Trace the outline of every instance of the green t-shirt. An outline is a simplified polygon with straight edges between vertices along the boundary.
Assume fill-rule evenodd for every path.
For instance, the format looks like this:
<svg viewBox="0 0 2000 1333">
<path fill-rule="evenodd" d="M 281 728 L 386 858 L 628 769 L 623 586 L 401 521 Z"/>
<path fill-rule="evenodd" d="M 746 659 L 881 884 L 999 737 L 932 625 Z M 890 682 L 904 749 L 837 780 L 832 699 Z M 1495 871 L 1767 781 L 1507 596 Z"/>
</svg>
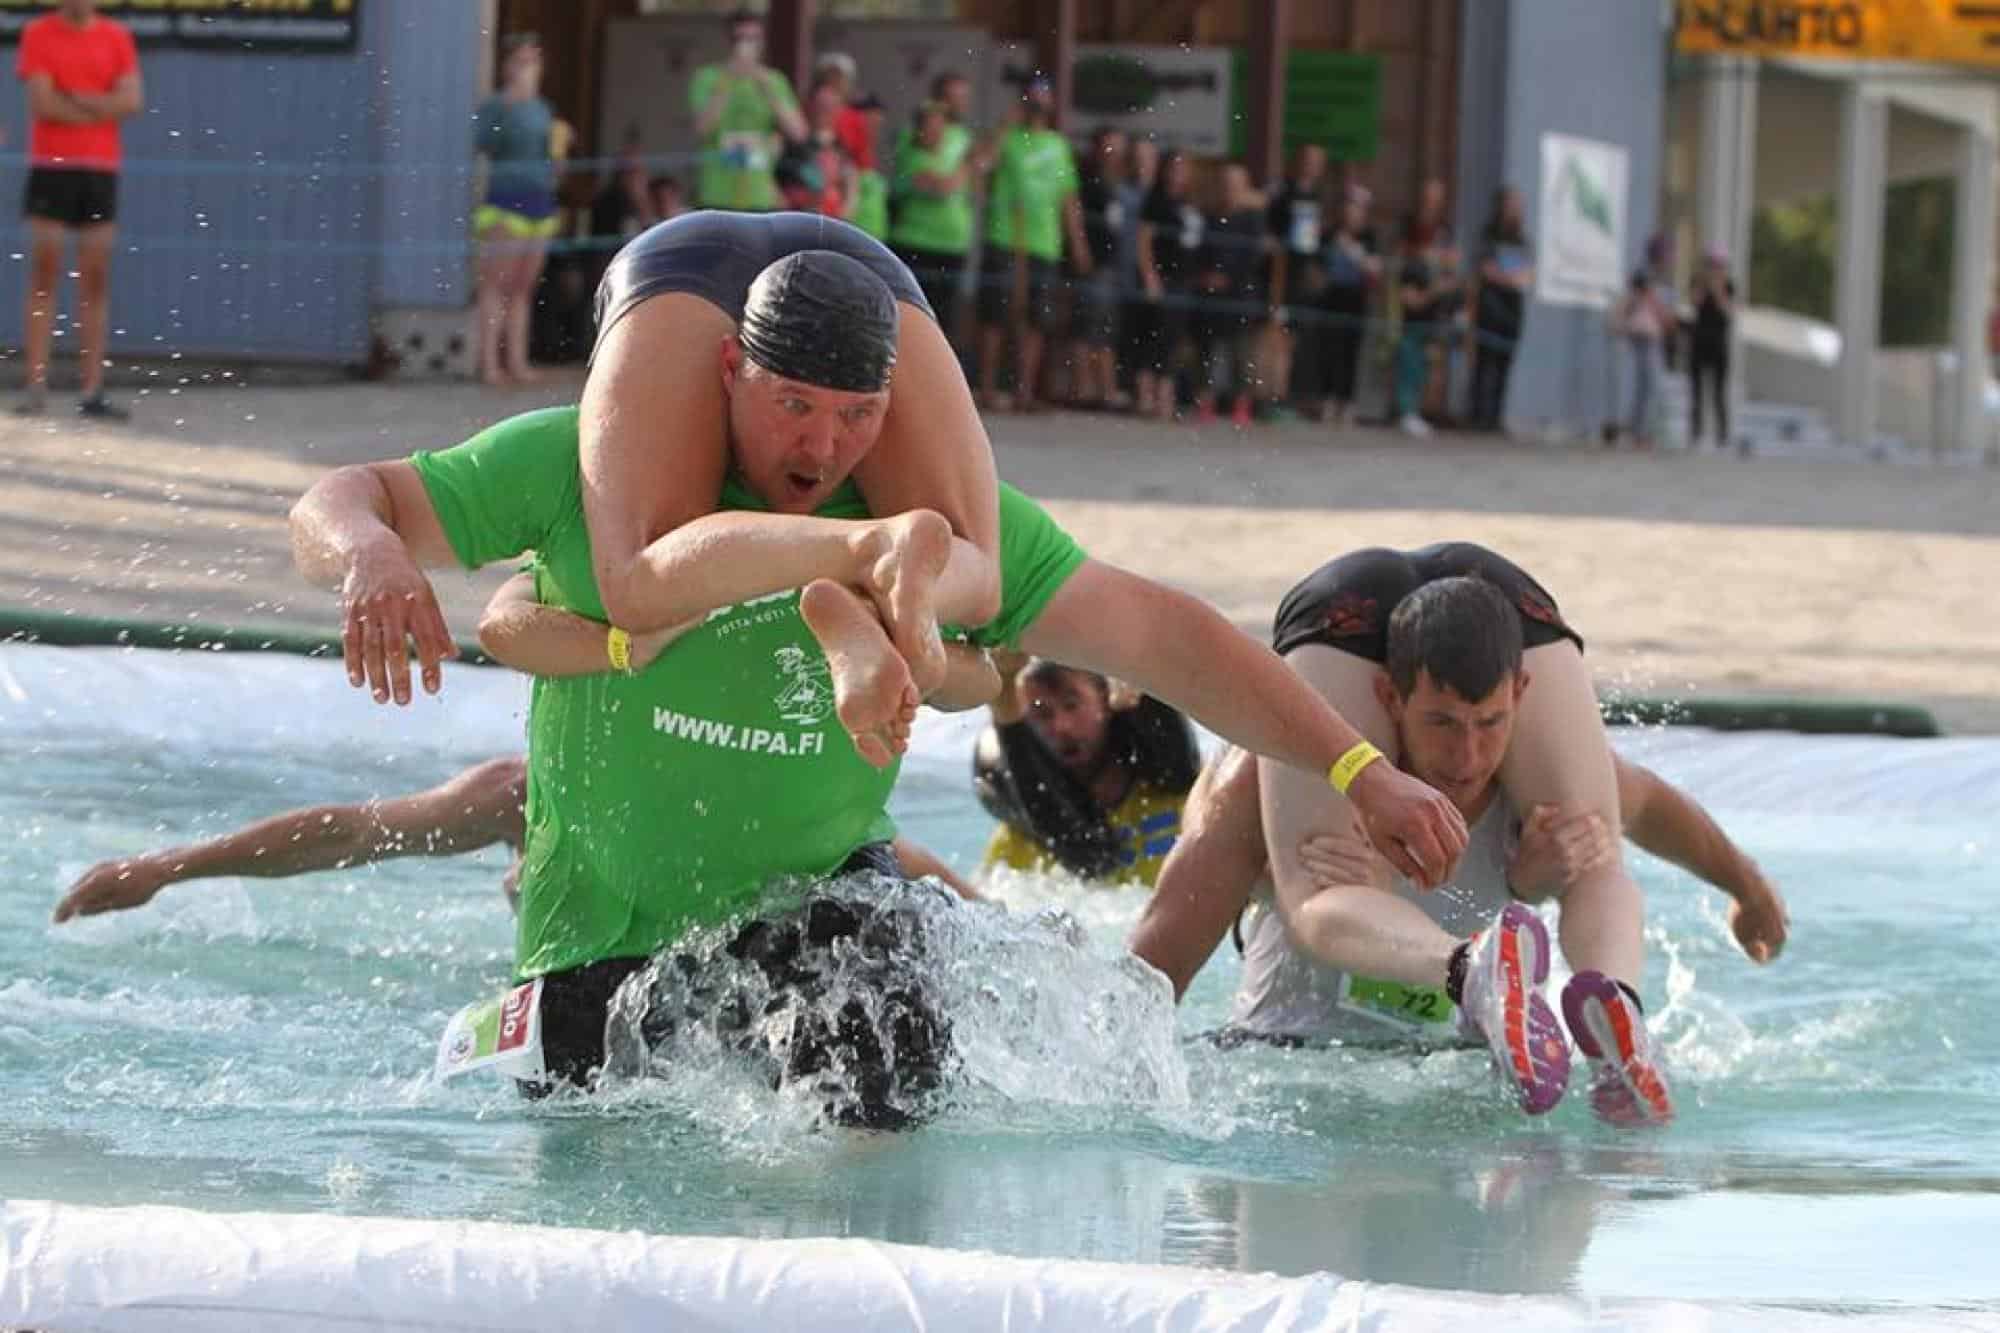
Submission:
<svg viewBox="0 0 2000 1333">
<path fill-rule="evenodd" d="M 799 615 L 795 590 L 717 609 L 640 673 L 535 679 L 529 709 L 528 795 L 517 929 L 516 972 L 522 979 L 606 958 L 647 956 L 694 924 L 719 921 L 745 908 L 776 878 L 831 873 L 860 845 L 894 836 L 885 806 L 898 769 L 875 770 L 858 756 L 835 715 L 827 663 Z M 535 411 L 503 421 L 453 449 L 412 457 L 455 555 L 472 568 L 534 550 L 537 597 L 546 604 L 604 621 L 581 500 L 576 407 Z M 1002 613 L 972 637 L 981 644 L 1011 644 L 1040 614 L 1085 554 L 1035 502 L 1003 485 L 1001 497 Z M 849 483 L 816 512 L 834 518 L 868 518 L 859 490 Z M 723 489 L 722 509 L 767 508 L 733 480 Z"/>
<path fill-rule="evenodd" d="M 915 188 L 913 177 L 921 172 L 947 176 L 958 171 L 971 147 L 973 137 L 962 126 L 947 125 L 935 149 L 924 149 L 907 135 L 898 145 L 895 165 L 897 208 L 890 239 L 898 246 L 931 253 L 962 255 L 970 250 L 973 234 L 972 190 L 969 181 L 945 197 L 926 193 Z"/>
<path fill-rule="evenodd" d="M 697 199 L 700 207 L 746 211 L 770 211 L 780 206 L 773 172 L 783 145 L 774 103 L 796 113 L 799 105 L 784 75 L 768 69 L 763 76 L 768 88 L 760 90 L 753 81 L 728 74 L 721 64 L 698 68 L 690 84 L 690 104 L 697 117 L 706 106 L 718 80 L 728 77 L 732 80 L 717 126 L 704 141 L 697 184 Z"/>
<path fill-rule="evenodd" d="M 888 188 L 886 180 L 880 172 L 871 169 L 858 172 L 856 180 L 855 200 L 851 215 L 847 220 L 877 240 L 887 240 L 889 230 Z"/>
<path fill-rule="evenodd" d="M 1009 132 L 999 147 L 988 205 L 987 241 L 1006 250 L 1016 247 L 1016 210 L 1022 213 L 1020 244 L 1031 257 L 1055 261 L 1063 256 L 1063 202 L 1078 190 L 1078 176 L 1069 143 L 1056 131 L 1018 127 Z"/>
</svg>

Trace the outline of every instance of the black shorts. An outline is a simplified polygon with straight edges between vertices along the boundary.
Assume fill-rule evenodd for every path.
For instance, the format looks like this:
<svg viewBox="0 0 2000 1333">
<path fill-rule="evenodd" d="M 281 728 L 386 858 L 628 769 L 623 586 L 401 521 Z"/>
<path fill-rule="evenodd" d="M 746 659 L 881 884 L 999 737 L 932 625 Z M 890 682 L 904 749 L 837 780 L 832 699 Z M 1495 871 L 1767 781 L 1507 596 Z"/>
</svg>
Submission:
<svg viewBox="0 0 2000 1333">
<path fill-rule="evenodd" d="M 1344 555 L 1320 567 L 1289 591 L 1279 606 L 1274 624 L 1273 647 L 1281 655 L 1307 643 L 1325 644 L 1381 664 L 1387 660 L 1387 625 L 1395 606 L 1419 586 L 1449 577 L 1474 576 L 1493 584 L 1520 612 L 1525 647 L 1532 648 L 1567 639 L 1583 650 L 1583 640 L 1563 619 L 1554 598 L 1526 572 L 1494 552 L 1471 543 L 1450 542 L 1406 551 L 1372 547 Z"/>
<path fill-rule="evenodd" d="M 912 963 L 923 954 L 922 924 L 908 909 L 830 887 L 783 914 L 750 922 L 728 937 L 666 950 L 655 959 L 606 959 L 544 978 L 541 1014 L 544 1064 L 552 1083 L 521 1085 L 530 1097 L 545 1095 L 558 1081 L 586 1088 L 607 1059 L 607 1026 L 615 1002 L 640 1016 L 638 1027 L 646 1049 L 658 1049 L 684 1024 L 705 1025 L 724 1035 L 740 1053 L 761 1064 L 773 1089 L 805 1082 L 820 1085 L 829 1118 L 839 1124 L 882 1129 L 904 1128 L 921 1119 L 946 1078 L 952 1059 L 951 1030 L 929 977 Z M 838 873 L 871 871 L 901 879 L 901 869 L 887 844 L 859 848 Z M 738 983 L 746 964 L 762 975 L 756 997 Z M 847 998 L 830 1014 L 823 999 L 836 981 Z M 619 996 L 630 984 L 648 989 Z"/>
<path fill-rule="evenodd" d="M 116 172 L 67 168 L 35 167 L 29 171 L 24 192 L 23 211 L 25 217 L 57 222 L 73 228 L 112 223 L 117 218 L 118 176 Z"/>
<path fill-rule="evenodd" d="M 1012 250 L 990 246 L 982 253 L 977 304 L 978 323 L 988 326 L 1005 326 L 1012 317 L 1015 254 Z M 1028 326 L 1046 335 L 1054 336 L 1063 332 L 1055 301 L 1062 282 L 1059 266 L 1055 261 L 1028 256 L 1026 260 L 1029 309 L 1022 313 Z"/>
<path fill-rule="evenodd" d="M 831 250 L 859 261 L 881 277 L 897 300 L 935 316 L 910 268 L 885 245 L 843 220 L 795 212 L 756 214 L 707 210 L 686 214 L 658 224 L 634 238 L 616 253 L 600 282 L 596 296 L 597 338 L 601 341 L 610 328 L 632 308 L 655 296 L 679 291 L 697 295 L 740 322 L 750 285 L 770 263 L 805 250 Z"/>
</svg>

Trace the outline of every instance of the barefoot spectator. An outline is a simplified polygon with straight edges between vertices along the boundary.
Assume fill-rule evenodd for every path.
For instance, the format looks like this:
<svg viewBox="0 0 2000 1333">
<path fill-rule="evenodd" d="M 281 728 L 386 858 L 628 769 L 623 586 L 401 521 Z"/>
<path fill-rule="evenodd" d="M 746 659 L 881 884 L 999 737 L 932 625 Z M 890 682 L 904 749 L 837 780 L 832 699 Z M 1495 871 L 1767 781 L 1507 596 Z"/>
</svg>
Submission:
<svg viewBox="0 0 2000 1333">
<path fill-rule="evenodd" d="M 522 32 L 506 39 L 500 89 L 476 113 L 476 151 L 489 160 L 485 198 L 474 217 L 479 247 L 475 333 L 480 378 L 489 385 L 528 384 L 537 378 L 529 362 L 529 323 L 549 241 L 561 226 L 556 195 L 556 163 L 567 154 L 568 128 L 539 94 L 544 57 L 537 35 Z"/>
<path fill-rule="evenodd" d="M 26 86 L 30 119 L 29 170 L 23 205 L 32 256 L 24 322 L 27 381 L 18 411 L 29 416 L 44 411 L 59 270 L 69 235 L 76 236 L 81 395 L 77 409 L 85 416 L 122 421 L 129 413 L 106 398 L 102 386 L 107 336 L 109 259 L 114 240 L 121 155 L 120 122 L 143 108 L 143 87 L 133 39 L 123 25 L 97 14 L 94 0 L 62 0 L 59 11 L 37 18 L 22 31 L 16 72 Z"/>
</svg>

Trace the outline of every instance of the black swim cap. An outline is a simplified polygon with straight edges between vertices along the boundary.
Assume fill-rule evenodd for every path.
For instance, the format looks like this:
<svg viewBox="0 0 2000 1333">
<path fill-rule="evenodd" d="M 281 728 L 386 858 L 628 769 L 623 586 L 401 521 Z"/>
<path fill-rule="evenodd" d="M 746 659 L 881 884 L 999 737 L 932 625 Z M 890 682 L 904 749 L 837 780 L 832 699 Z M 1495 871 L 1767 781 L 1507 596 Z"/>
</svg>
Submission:
<svg viewBox="0 0 2000 1333">
<path fill-rule="evenodd" d="M 767 266 L 749 287 L 738 336 L 749 360 L 773 373 L 811 385 L 845 392 L 868 393 L 886 389 L 896 359 L 898 323 L 897 303 L 886 283 L 863 263 L 835 251 L 815 250 L 794 253 Z"/>
</svg>

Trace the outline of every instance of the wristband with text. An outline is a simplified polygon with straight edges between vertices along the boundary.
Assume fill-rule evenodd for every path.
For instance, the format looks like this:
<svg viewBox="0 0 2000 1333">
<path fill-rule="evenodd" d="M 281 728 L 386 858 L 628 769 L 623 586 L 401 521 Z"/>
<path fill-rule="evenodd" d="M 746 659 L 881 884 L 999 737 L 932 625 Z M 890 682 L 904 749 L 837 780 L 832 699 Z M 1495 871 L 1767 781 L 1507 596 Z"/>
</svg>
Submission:
<svg viewBox="0 0 2000 1333">
<path fill-rule="evenodd" d="M 1372 743 L 1364 739 L 1358 742 L 1343 754 L 1332 766 L 1329 772 L 1329 780 L 1336 790 L 1345 795 L 1357 775 L 1371 763 L 1384 757 L 1381 751 Z"/>
</svg>

